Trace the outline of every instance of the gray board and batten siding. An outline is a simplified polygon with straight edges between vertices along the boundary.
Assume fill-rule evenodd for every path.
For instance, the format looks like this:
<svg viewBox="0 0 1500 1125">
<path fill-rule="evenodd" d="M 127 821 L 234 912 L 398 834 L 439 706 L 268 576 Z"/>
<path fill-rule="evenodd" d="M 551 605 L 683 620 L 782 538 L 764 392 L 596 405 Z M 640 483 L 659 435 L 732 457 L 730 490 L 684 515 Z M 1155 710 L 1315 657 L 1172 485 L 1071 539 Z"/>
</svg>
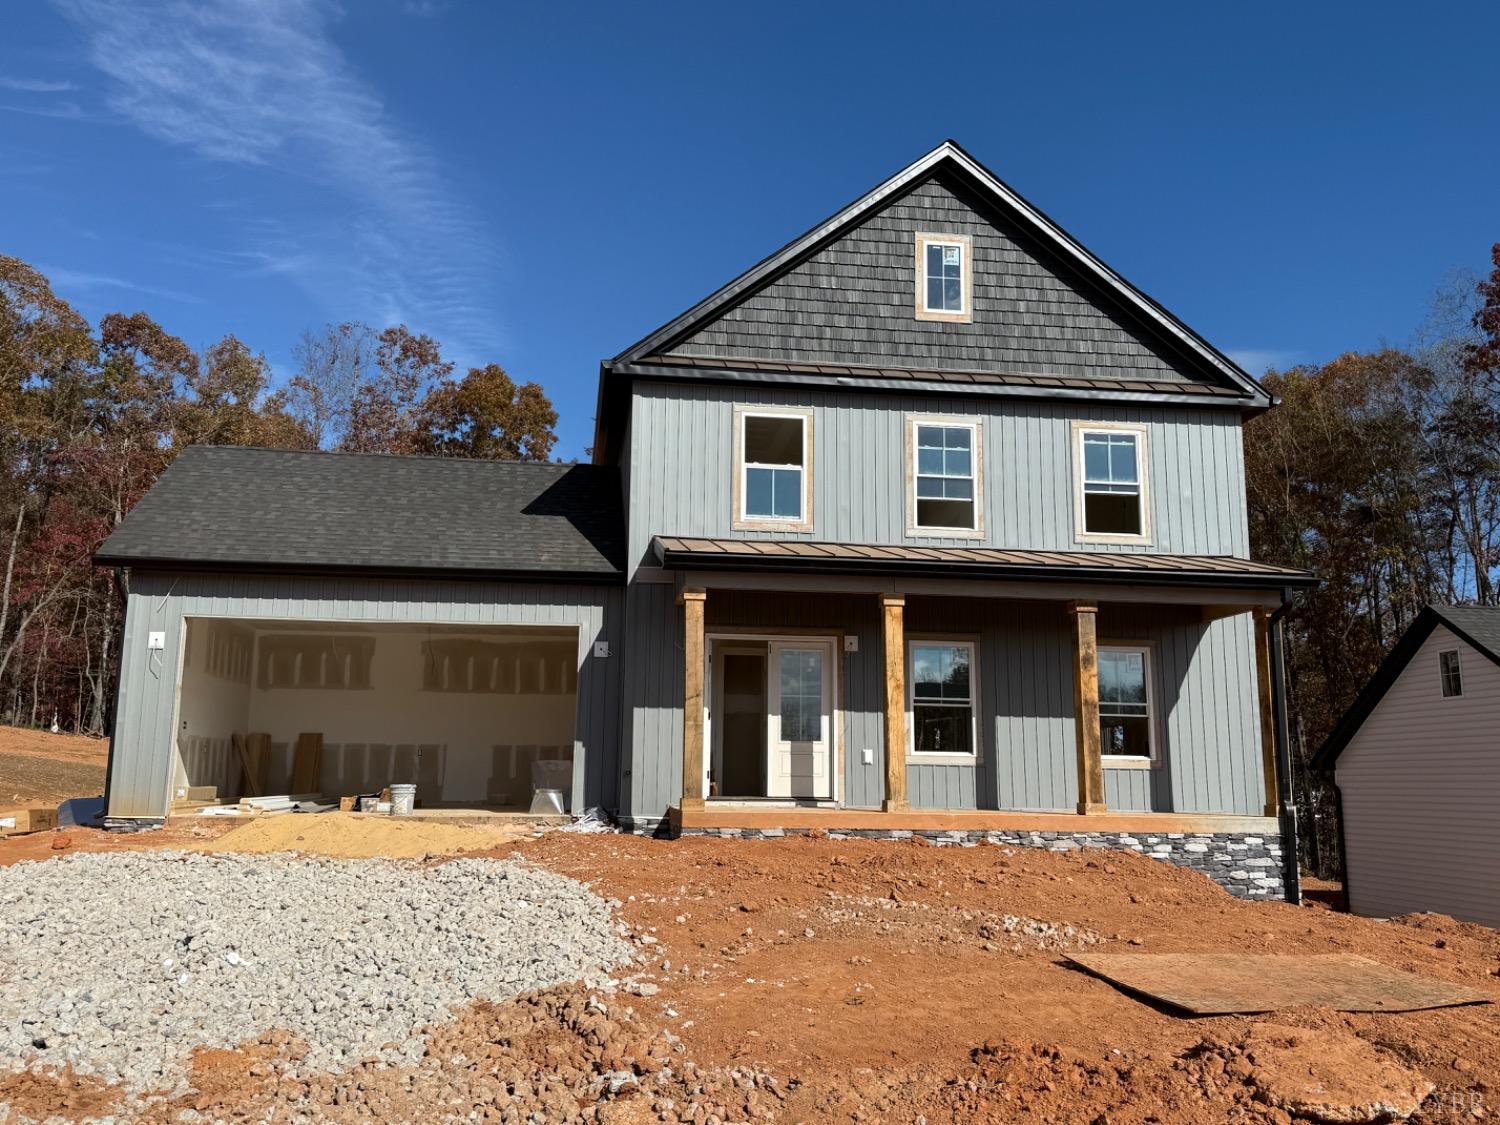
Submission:
<svg viewBox="0 0 1500 1125">
<path fill-rule="evenodd" d="M 976 397 L 874 395 L 813 389 L 639 382 L 634 386 L 628 457 L 630 480 L 627 571 L 649 564 L 653 535 L 716 538 L 796 538 L 785 531 L 733 530 L 735 406 L 809 408 L 812 419 L 812 540 L 849 543 L 983 546 L 1029 550 L 1102 551 L 1249 557 L 1240 418 L 1235 411 L 1093 403 L 1032 403 Z M 983 430 L 983 538 L 907 533 L 906 418 L 934 414 L 979 419 Z M 1151 537 L 1150 544 L 1105 544 L 1075 541 L 1076 453 L 1073 422 L 1140 424 L 1146 426 Z"/>
<path fill-rule="evenodd" d="M 907 599 L 907 633 L 973 637 L 977 642 L 978 758 L 972 763 L 908 761 L 908 791 L 913 807 L 1071 812 L 1077 793 L 1069 621 L 1061 602 L 915 596 Z M 1259 814 L 1265 802 L 1256 706 L 1253 624 L 1245 614 L 1203 622 L 1194 607 L 1104 605 L 1099 618 L 1101 639 L 1147 645 L 1152 650 L 1158 761 L 1154 768 L 1106 768 L 1106 796 L 1111 811 Z M 858 639 L 858 652 L 841 652 L 839 757 L 842 803 L 850 807 L 877 808 L 884 794 L 883 646 L 878 604 L 872 595 L 829 593 L 801 595 L 710 588 L 706 606 L 707 633 L 778 629 L 833 630 Z M 682 615 L 672 584 L 636 581 L 626 591 L 629 618 L 623 676 L 628 705 L 622 736 L 621 815 L 628 821 L 651 822 L 677 803 L 682 788 Z"/>
<path fill-rule="evenodd" d="M 108 816 L 123 818 L 161 818 L 167 810 L 173 765 L 177 694 L 187 618 L 204 617 L 307 623 L 311 628 L 332 622 L 553 626 L 576 628 L 578 635 L 577 714 L 574 747 L 575 792 L 582 807 L 616 805 L 618 719 L 620 703 L 618 658 L 596 658 L 594 641 L 617 639 L 622 627 L 622 588 L 607 584 L 269 575 L 135 569 L 131 575 L 123 642 L 118 704 L 110 767 Z M 148 633 L 164 632 L 165 649 L 148 649 Z"/>
</svg>

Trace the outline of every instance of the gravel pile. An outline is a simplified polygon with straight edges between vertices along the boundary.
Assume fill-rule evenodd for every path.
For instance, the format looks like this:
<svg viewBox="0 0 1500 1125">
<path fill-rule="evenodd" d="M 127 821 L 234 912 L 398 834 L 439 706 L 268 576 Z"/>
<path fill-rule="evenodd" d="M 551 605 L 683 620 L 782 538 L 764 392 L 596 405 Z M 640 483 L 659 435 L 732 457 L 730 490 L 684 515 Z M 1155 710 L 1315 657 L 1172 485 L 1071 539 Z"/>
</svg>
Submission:
<svg viewBox="0 0 1500 1125">
<path fill-rule="evenodd" d="M 0 1063 L 15 1071 L 40 1063 L 69 1064 L 134 1090 L 183 1088 L 191 1050 L 199 1046 L 230 1047 L 274 1027 L 285 1029 L 309 1045 L 299 1067 L 306 1072 L 334 1070 L 368 1058 L 410 1065 L 424 1054 L 419 1028 L 451 1018 L 451 1007 L 481 998 L 495 1001 L 572 981 L 603 984 L 605 972 L 633 955 L 606 903 L 573 880 L 511 862 L 465 858 L 428 868 L 386 860 L 343 861 L 289 856 L 223 855 L 171 852 L 79 854 L 0 869 Z"/>
</svg>

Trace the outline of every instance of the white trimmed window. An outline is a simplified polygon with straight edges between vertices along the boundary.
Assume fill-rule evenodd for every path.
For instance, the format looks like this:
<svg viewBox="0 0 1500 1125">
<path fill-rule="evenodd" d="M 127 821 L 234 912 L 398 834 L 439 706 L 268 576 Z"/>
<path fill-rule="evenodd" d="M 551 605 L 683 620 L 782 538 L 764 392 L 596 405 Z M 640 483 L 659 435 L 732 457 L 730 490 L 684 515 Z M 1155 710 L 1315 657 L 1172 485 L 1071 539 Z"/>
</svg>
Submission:
<svg viewBox="0 0 1500 1125">
<path fill-rule="evenodd" d="M 912 754 L 917 755 L 949 755 L 974 756 L 977 744 L 974 688 L 975 645 L 967 641 L 913 639 L 908 642 L 908 673 Z"/>
<path fill-rule="evenodd" d="M 811 419 L 807 413 L 797 412 L 744 410 L 737 413 L 738 484 L 738 517 L 741 524 L 804 528 L 809 524 L 809 465 Z"/>
<path fill-rule="evenodd" d="M 920 233 L 916 235 L 916 283 L 915 304 L 917 319 L 970 322 L 972 318 L 972 241 L 969 236 Z"/>
<path fill-rule="evenodd" d="M 909 419 L 910 476 L 912 495 L 910 531 L 971 534 L 980 530 L 981 462 L 982 451 L 979 425 L 975 421 L 933 417 Z"/>
<path fill-rule="evenodd" d="M 1142 646 L 1099 646 L 1097 659 L 1099 700 L 1101 756 L 1105 759 L 1149 761 L 1155 757 L 1154 720 L 1152 697 L 1151 654 L 1149 648 Z"/>
<path fill-rule="evenodd" d="M 1441 689 L 1443 698 L 1460 697 L 1463 693 L 1460 652 L 1456 649 L 1440 652 L 1439 656 Z"/>
<path fill-rule="evenodd" d="M 1138 426 L 1100 426 L 1076 425 L 1075 430 L 1077 446 L 1078 490 L 1078 538 L 1106 541 L 1145 541 L 1150 535 L 1148 497 L 1145 483 L 1147 474 L 1147 445 L 1145 428 Z"/>
</svg>

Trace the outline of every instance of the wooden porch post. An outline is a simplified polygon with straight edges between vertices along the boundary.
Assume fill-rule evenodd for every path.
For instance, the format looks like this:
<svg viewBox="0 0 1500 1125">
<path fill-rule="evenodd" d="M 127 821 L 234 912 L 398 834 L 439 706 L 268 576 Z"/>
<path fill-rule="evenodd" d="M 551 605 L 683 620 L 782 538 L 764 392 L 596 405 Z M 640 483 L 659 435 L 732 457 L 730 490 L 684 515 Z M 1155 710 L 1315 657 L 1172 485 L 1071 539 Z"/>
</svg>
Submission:
<svg viewBox="0 0 1500 1125">
<path fill-rule="evenodd" d="M 904 611 L 904 595 L 886 594 L 880 596 L 883 620 L 885 679 L 885 798 L 882 805 L 883 812 L 900 812 L 910 808 L 907 793 L 907 752 Z"/>
<path fill-rule="evenodd" d="M 678 598 L 684 609 L 683 767 L 681 806 L 682 810 L 703 808 L 704 750 L 704 616 L 706 592 L 700 589 L 683 589 Z"/>
<path fill-rule="evenodd" d="M 1277 772 L 1273 683 L 1274 672 L 1271 657 L 1271 608 L 1257 607 L 1254 611 L 1256 646 L 1256 670 L 1259 689 L 1259 703 L 1265 797 L 1264 815 L 1271 818 L 1279 815 L 1279 792 Z"/>
<path fill-rule="evenodd" d="M 1073 667 L 1078 783 L 1078 813 L 1086 815 L 1107 812 L 1104 794 L 1101 752 L 1097 655 L 1097 603 L 1077 601 L 1068 603 L 1068 611 L 1073 620 Z"/>
</svg>

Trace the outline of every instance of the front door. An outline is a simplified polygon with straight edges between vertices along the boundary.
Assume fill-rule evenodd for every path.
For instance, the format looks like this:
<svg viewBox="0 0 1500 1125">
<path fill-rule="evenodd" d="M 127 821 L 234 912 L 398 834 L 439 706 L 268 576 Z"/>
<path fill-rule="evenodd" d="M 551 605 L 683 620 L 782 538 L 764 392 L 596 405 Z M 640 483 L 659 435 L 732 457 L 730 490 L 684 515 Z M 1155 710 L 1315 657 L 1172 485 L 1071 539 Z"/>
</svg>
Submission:
<svg viewBox="0 0 1500 1125">
<path fill-rule="evenodd" d="M 768 772 L 768 797 L 832 800 L 833 794 L 832 748 L 832 645 L 814 641 L 778 641 L 769 643 Z"/>
</svg>

